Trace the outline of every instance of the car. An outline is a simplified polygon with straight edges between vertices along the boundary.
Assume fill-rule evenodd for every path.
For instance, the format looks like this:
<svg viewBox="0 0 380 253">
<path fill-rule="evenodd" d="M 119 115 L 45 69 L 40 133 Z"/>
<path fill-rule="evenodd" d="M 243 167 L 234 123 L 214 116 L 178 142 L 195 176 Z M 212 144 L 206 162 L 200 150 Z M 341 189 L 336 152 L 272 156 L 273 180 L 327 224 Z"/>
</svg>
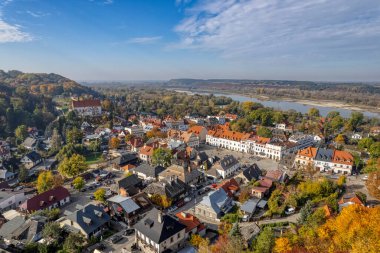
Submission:
<svg viewBox="0 0 380 253">
<path fill-rule="evenodd" d="M 111 238 L 111 242 L 114 244 L 122 240 L 124 238 L 120 235 L 116 235 L 112 237 Z"/>
<path fill-rule="evenodd" d="M 368 176 L 367 175 L 363 177 L 362 180 L 364 181 L 368 180 Z"/>
<path fill-rule="evenodd" d="M 186 197 L 184 200 L 186 203 L 191 201 L 192 198 L 190 197 Z"/>
<path fill-rule="evenodd" d="M 129 228 L 131 229 L 128 229 L 124 231 L 124 235 L 129 236 L 127 235 L 131 235 L 135 233 L 135 230 L 133 228 Z"/>
<path fill-rule="evenodd" d="M 287 215 L 294 214 L 295 213 L 295 209 L 292 207 L 291 207 L 287 209 L 286 208 L 285 213 Z"/>
</svg>

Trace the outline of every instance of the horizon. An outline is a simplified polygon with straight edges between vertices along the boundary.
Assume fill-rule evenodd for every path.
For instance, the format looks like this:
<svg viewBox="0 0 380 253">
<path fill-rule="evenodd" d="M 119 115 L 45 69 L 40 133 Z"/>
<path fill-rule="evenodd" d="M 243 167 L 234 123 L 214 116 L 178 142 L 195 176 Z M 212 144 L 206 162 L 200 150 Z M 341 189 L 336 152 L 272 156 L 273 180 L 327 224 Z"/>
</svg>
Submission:
<svg viewBox="0 0 380 253">
<path fill-rule="evenodd" d="M 0 0 L 0 69 L 15 69 L 29 73 L 56 73 L 76 81 L 124 82 L 165 81 L 173 79 L 212 79 L 253 80 L 278 80 L 324 82 L 375 83 L 380 81 L 380 9 L 380 5 L 370 0 L 337 1 L 314 0 L 301 1 L 289 0 L 284 1 L 236 0 L 221 1 L 213 0 L 167 0 L 158 2 L 153 0 L 135 1 L 107 0 L 71 0 L 54 2 L 39 0 Z"/>
</svg>

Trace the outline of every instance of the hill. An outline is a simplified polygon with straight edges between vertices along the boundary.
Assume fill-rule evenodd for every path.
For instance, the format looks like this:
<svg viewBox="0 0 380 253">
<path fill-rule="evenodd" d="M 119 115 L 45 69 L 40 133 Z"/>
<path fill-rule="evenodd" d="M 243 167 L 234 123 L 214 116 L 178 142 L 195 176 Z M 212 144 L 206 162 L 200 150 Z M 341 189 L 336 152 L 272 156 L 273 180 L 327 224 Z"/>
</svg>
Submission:
<svg viewBox="0 0 380 253">
<path fill-rule="evenodd" d="M 51 73 L 50 74 L 44 73 L 25 73 L 16 70 L 12 70 L 7 72 L 0 70 L 0 90 L 7 90 L 16 88 L 22 86 L 28 87 L 28 89 L 31 93 L 35 94 L 52 95 L 50 96 L 59 95 L 97 95 L 97 93 L 90 88 L 85 86 L 83 86 L 72 80 L 57 74 Z"/>
</svg>

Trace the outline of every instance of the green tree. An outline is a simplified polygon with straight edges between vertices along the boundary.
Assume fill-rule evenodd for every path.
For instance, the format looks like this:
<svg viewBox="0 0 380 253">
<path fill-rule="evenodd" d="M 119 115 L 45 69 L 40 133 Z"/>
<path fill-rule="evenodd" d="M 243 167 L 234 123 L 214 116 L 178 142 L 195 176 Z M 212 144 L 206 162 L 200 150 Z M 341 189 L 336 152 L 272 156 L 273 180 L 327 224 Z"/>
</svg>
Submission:
<svg viewBox="0 0 380 253">
<path fill-rule="evenodd" d="M 313 209 L 312 208 L 313 206 L 311 201 L 309 199 L 304 206 L 300 209 L 300 216 L 297 222 L 302 225 L 303 224 L 305 224 L 309 216 L 313 213 Z"/>
<path fill-rule="evenodd" d="M 236 221 L 233 226 L 229 234 L 232 238 L 233 237 L 241 239 L 242 237 L 241 229 L 240 228 L 239 223 L 240 222 Z"/>
<path fill-rule="evenodd" d="M 162 148 L 158 148 L 153 151 L 152 162 L 154 165 L 158 165 L 166 167 L 170 165 L 171 164 L 172 154 L 170 150 L 168 149 Z"/>
<path fill-rule="evenodd" d="M 76 177 L 72 182 L 73 186 L 75 189 L 80 190 L 85 186 L 85 180 L 81 177 Z"/>
<path fill-rule="evenodd" d="M 54 187 L 54 177 L 51 171 L 42 171 L 39 175 L 37 181 L 37 186 L 36 186 L 38 193 L 42 193 L 51 189 Z"/>
<path fill-rule="evenodd" d="M 308 111 L 308 113 L 309 117 L 314 118 L 320 117 L 320 113 L 318 109 L 316 108 L 310 108 Z"/>
<path fill-rule="evenodd" d="M 63 231 L 58 222 L 49 222 L 47 223 L 46 223 L 43 229 L 42 234 L 43 238 L 49 241 L 56 243 L 58 243 L 58 240 L 61 238 L 62 234 Z"/>
<path fill-rule="evenodd" d="M 371 138 L 367 137 L 368 138 L 364 138 L 358 141 L 358 148 L 363 150 L 366 149 L 370 148 L 371 146 L 374 142 L 375 141 Z"/>
<path fill-rule="evenodd" d="M 78 233 L 70 233 L 66 238 L 63 245 L 63 249 L 65 253 L 78 253 L 82 252 L 82 249 L 85 242 L 85 240 L 82 234 Z"/>
<path fill-rule="evenodd" d="M 28 178 L 29 173 L 27 169 L 23 166 L 21 166 L 18 174 L 18 180 L 21 182 L 25 182 Z"/>
<path fill-rule="evenodd" d="M 94 192 L 94 196 L 95 200 L 99 201 L 100 202 L 105 202 L 105 200 L 106 190 L 104 188 L 100 188 Z"/>
<path fill-rule="evenodd" d="M 375 142 L 377 143 L 374 143 L 370 146 L 369 151 L 371 158 L 374 159 L 380 158 L 380 142 Z"/>
<path fill-rule="evenodd" d="M 69 144 L 76 144 L 81 143 L 83 136 L 82 132 L 77 128 L 75 127 L 71 128 L 73 129 L 68 129 L 66 132 L 66 143 Z"/>
<path fill-rule="evenodd" d="M 60 164 L 58 168 L 58 170 L 62 176 L 67 177 L 72 177 L 76 176 L 85 171 L 87 167 L 86 162 L 86 158 L 81 155 L 75 154 L 69 158 L 65 158 Z"/>
<path fill-rule="evenodd" d="M 96 139 L 96 140 L 91 142 L 88 148 L 90 151 L 94 152 L 98 152 L 100 149 L 100 140 Z"/>
<path fill-rule="evenodd" d="M 18 126 L 15 130 L 15 136 L 17 140 L 22 142 L 23 141 L 28 137 L 28 134 L 26 125 L 22 125 Z"/>
<path fill-rule="evenodd" d="M 262 137 L 270 138 L 272 137 L 272 133 L 271 130 L 265 127 L 259 127 L 259 129 L 257 131 L 257 135 L 261 136 Z"/>
<path fill-rule="evenodd" d="M 276 111 L 275 113 L 274 111 L 273 117 L 273 121 L 278 124 L 284 122 L 285 118 L 284 114 L 282 112 L 278 111 Z"/>
<path fill-rule="evenodd" d="M 357 130 L 358 127 L 363 123 L 364 117 L 363 113 L 359 112 L 352 112 L 350 117 L 347 123 L 347 128 L 352 131 Z"/>
<path fill-rule="evenodd" d="M 274 246 L 275 240 L 274 234 L 271 228 L 267 227 L 263 229 L 253 244 L 254 253 L 271 253 Z"/>
</svg>

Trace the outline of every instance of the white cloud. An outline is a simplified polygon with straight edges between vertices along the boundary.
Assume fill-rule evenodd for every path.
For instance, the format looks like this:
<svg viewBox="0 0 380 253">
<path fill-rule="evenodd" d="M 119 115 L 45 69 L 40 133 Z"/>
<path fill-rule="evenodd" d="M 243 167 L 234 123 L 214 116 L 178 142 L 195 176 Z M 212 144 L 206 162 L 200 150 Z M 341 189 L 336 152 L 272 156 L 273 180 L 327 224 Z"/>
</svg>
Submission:
<svg viewBox="0 0 380 253">
<path fill-rule="evenodd" d="M 114 1 L 112 0 L 105 0 L 103 3 L 107 5 L 109 4 L 113 4 Z"/>
<path fill-rule="evenodd" d="M 127 41 L 127 43 L 134 44 L 151 44 L 156 42 L 160 40 L 161 40 L 162 37 L 160 36 L 154 36 L 150 37 L 140 37 L 132 38 Z"/>
<path fill-rule="evenodd" d="M 343 52 L 352 48 L 360 51 L 375 47 L 378 53 L 380 48 L 380 6 L 377 1 L 369 0 L 302 0 L 228 0 L 224 1 L 214 0 L 200 0 L 197 4 L 185 10 L 186 16 L 175 28 L 181 39 L 175 46 L 182 48 L 187 48 L 219 52 L 223 57 L 246 58 L 258 56 L 267 57 L 271 55 L 296 55 L 301 57 L 315 54 L 319 55 Z"/>
<path fill-rule="evenodd" d="M 48 16 L 51 14 L 49 13 L 37 12 L 29 11 L 30 10 L 26 11 L 26 13 L 33 17 L 37 18 L 46 17 L 44 16 Z"/>
</svg>

